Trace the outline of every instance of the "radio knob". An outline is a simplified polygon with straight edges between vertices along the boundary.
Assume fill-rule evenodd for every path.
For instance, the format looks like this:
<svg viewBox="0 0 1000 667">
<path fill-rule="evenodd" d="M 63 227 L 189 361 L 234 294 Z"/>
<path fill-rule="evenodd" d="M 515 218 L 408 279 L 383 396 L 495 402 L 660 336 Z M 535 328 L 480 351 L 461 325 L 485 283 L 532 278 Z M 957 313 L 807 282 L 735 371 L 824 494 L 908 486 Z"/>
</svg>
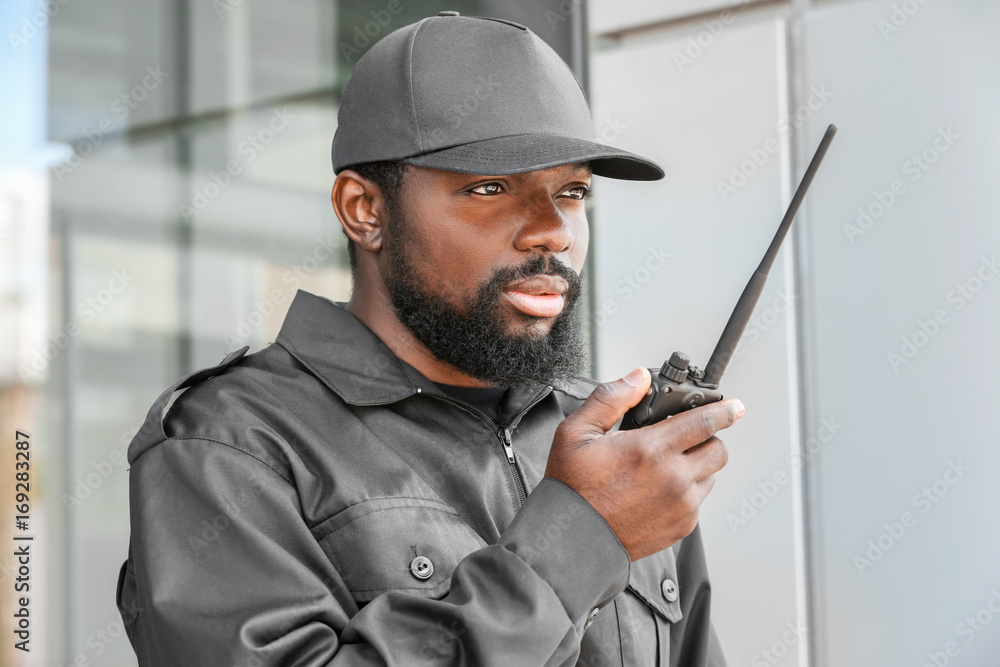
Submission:
<svg viewBox="0 0 1000 667">
<path fill-rule="evenodd" d="M 660 370 L 660 375 L 665 378 L 677 383 L 683 383 L 687 378 L 688 374 L 687 370 L 690 362 L 688 357 L 684 353 L 675 351 L 667 362 L 664 363 Z"/>
</svg>

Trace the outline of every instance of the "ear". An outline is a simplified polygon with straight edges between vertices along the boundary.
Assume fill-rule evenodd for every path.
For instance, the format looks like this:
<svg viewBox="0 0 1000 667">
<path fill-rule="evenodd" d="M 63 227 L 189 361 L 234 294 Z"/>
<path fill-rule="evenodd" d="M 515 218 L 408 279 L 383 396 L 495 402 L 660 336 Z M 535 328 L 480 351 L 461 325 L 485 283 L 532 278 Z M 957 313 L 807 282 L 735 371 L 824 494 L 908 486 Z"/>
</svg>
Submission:
<svg viewBox="0 0 1000 667">
<path fill-rule="evenodd" d="M 365 251 L 376 253 L 381 249 L 383 231 L 386 220 L 386 209 L 384 200 L 377 186 L 355 171 L 347 169 L 339 173 L 332 188 L 331 199 L 334 210 L 349 238 Z"/>
</svg>

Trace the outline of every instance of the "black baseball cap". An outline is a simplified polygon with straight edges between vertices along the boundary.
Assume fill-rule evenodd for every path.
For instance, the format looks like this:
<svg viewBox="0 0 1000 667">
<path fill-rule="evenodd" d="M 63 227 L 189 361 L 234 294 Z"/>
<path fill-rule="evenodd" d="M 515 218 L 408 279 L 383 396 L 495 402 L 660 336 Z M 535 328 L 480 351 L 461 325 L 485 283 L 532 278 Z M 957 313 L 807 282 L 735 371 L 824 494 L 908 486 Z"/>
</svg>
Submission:
<svg viewBox="0 0 1000 667">
<path fill-rule="evenodd" d="M 459 16 L 457 12 L 444 12 L 391 32 L 361 57 L 343 91 L 332 149 L 334 173 L 357 164 L 390 159 L 447 171 L 495 175 L 522 173 L 575 162 L 589 162 L 594 174 L 624 180 L 659 180 L 665 173 L 655 162 L 630 152 L 597 142 L 585 94 L 574 74 L 553 49 L 523 25 L 501 19 Z"/>
</svg>

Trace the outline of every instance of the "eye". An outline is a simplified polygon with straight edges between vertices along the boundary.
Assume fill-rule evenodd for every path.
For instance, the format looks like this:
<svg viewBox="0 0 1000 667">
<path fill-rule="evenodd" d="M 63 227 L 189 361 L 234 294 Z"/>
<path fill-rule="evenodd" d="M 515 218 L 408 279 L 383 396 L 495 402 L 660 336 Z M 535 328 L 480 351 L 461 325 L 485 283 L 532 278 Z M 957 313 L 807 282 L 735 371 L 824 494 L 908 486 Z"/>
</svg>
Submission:
<svg viewBox="0 0 1000 667">
<path fill-rule="evenodd" d="M 469 192 L 482 195 L 493 196 L 500 194 L 503 190 L 503 185 L 498 182 L 492 182 L 488 183 L 482 184 L 470 189 Z"/>
<path fill-rule="evenodd" d="M 590 198 L 591 195 L 589 186 L 575 186 L 564 191 L 564 194 L 575 200 L 584 200 Z"/>
</svg>

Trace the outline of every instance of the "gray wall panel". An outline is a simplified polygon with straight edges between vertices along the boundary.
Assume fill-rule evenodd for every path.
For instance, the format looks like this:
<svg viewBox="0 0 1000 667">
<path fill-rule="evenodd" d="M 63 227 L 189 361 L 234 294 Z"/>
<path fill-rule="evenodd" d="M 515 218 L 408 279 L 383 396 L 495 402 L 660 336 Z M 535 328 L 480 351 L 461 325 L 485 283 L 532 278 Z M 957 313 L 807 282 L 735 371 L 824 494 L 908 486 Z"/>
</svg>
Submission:
<svg viewBox="0 0 1000 667">
<path fill-rule="evenodd" d="M 1000 622 L 976 626 L 964 620 L 985 608 L 1000 583 L 1000 541 L 993 509 L 1000 501 L 995 479 L 1000 460 L 993 416 L 1000 393 L 996 372 L 1000 356 L 996 343 L 1000 322 L 1000 280 L 978 281 L 1000 249 L 996 184 L 1000 175 L 998 118 L 1000 57 L 994 45 L 1000 5 L 968 1 L 945 3 L 899 3 L 877 2 L 828 6 L 812 12 L 806 25 L 806 76 L 826 82 L 839 93 L 829 106 L 842 131 L 827 175 L 809 205 L 811 292 L 816 404 L 845 416 L 845 439 L 820 459 L 817 516 L 822 538 L 824 665 L 926 664 L 936 653 L 939 664 L 993 665 L 1000 650 Z M 969 301 L 956 288 L 965 284 L 979 292 Z M 859 221 L 858 207 L 871 210 L 872 222 Z M 951 463 L 971 468 L 960 475 L 948 472 Z M 913 158 L 927 152 L 925 170 Z M 905 511 L 913 518 L 909 527 L 900 523 Z M 918 497 L 927 486 L 935 501 Z M 943 653 L 948 642 L 954 642 L 952 657 Z M 887 195 L 896 180 L 899 193 Z M 1000 611 L 1000 593 L 992 604 Z"/>
</svg>

